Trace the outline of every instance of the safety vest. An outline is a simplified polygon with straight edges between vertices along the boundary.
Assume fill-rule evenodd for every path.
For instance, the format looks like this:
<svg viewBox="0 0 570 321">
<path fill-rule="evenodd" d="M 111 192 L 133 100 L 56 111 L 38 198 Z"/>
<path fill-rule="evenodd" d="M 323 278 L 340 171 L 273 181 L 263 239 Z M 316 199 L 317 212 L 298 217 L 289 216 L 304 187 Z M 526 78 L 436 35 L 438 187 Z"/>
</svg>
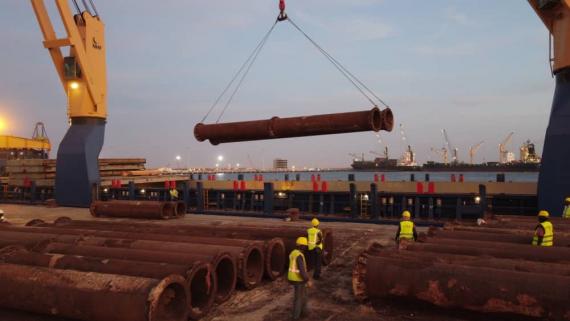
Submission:
<svg viewBox="0 0 570 321">
<path fill-rule="evenodd" d="M 401 221 L 400 224 L 400 230 L 399 239 L 402 240 L 402 239 L 407 240 L 413 240 L 413 235 L 414 223 L 411 221 Z"/>
<path fill-rule="evenodd" d="M 307 230 L 308 236 L 308 250 L 312 250 L 316 248 L 317 247 L 321 249 L 322 251 L 323 247 L 323 243 L 321 239 L 321 243 L 317 245 L 317 241 L 319 232 L 321 232 L 318 228 L 312 227 Z"/>
<path fill-rule="evenodd" d="M 568 219 L 570 219 L 570 205 L 566 205 L 564 208 L 563 214 L 563 218 Z"/>
<path fill-rule="evenodd" d="M 554 229 L 552 223 L 548 221 L 546 221 L 539 224 L 543 228 L 545 232 L 542 241 L 540 245 L 543 246 L 553 246 Z M 533 238 L 532 245 L 538 245 L 538 236 L 535 228 L 535 234 Z M 538 230 L 538 225 L 537 228 Z"/>
<path fill-rule="evenodd" d="M 289 257 L 289 261 L 288 280 L 291 281 L 300 282 L 304 281 L 304 280 L 297 265 L 297 257 L 300 256 L 302 257 L 303 263 L 306 267 L 306 263 L 305 258 L 302 252 L 297 249 L 295 249 L 290 253 Z"/>
<path fill-rule="evenodd" d="M 178 196 L 178 191 L 176 189 L 172 189 L 171 188 L 170 193 L 171 198 L 176 198 L 177 200 Z"/>
</svg>

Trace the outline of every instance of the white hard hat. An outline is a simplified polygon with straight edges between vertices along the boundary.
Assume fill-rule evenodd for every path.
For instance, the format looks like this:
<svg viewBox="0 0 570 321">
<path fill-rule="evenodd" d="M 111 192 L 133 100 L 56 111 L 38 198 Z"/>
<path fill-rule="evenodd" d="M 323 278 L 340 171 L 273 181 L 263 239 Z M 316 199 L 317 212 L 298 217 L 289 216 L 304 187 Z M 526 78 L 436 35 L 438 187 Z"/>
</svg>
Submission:
<svg viewBox="0 0 570 321">
<path fill-rule="evenodd" d="M 4 212 L 1 208 L 0 210 L 0 215 L 3 214 L 4 214 Z"/>
</svg>

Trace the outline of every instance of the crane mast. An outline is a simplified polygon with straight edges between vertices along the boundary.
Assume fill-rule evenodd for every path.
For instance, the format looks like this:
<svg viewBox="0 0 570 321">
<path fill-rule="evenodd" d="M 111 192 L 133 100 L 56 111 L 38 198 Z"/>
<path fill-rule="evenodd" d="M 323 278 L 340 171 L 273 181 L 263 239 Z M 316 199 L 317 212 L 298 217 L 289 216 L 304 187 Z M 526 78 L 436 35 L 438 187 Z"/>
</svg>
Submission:
<svg viewBox="0 0 570 321">
<path fill-rule="evenodd" d="M 472 166 L 474 163 L 474 158 L 478 150 L 484 142 L 485 141 L 480 141 L 480 142 L 470 147 L 469 151 L 470 163 Z"/>
<path fill-rule="evenodd" d="M 57 155 L 55 187 L 56 193 L 56 201 L 59 205 L 70 206 L 89 207 L 100 180 L 98 165 L 98 158 L 103 145 L 107 112 L 106 47 L 104 33 L 104 25 L 91 0 L 92 7 L 85 7 L 82 11 L 74 0 L 78 12 L 73 13 L 67 0 L 54 0 L 66 34 L 61 37 L 57 36 L 45 4 L 44 0 L 30 0 L 43 36 L 43 45 L 48 50 L 67 98 L 67 114 L 71 125 L 59 146 Z M 68 48 L 67 55 L 61 50 Z M 88 6 L 84 0 L 83 5 Z"/>
<path fill-rule="evenodd" d="M 549 49 L 551 73 L 557 78 L 548 126 L 546 131 L 538 184 L 538 209 L 549 211 L 552 215 L 561 216 L 564 204 L 564 199 L 570 195 L 570 166 L 567 165 L 570 158 L 570 129 L 568 125 L 570 118 L 570 0 L 527 0 L 546 27 L 551 45 Z"/>
<path fill-rule="evenodd" d="M 515 132 L 511 132 L 499 145 L 499 162 L 504 164 L 508 162 L 508 151 L 506 146 L 510 143 Z"/>
</svg>

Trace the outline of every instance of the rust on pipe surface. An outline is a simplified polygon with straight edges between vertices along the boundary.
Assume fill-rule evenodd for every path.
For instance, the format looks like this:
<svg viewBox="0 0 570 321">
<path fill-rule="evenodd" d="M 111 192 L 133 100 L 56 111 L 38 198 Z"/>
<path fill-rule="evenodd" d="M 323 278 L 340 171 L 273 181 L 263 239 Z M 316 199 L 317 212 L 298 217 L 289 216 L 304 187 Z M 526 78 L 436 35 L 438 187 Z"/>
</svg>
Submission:
<svg viewBox="0 0 570 321">
<path fill-rule="evenodd" d="M 5 230 L 15 235 L 28 235 L 23 237 L 28 237 L 35 241 L 30 244 L 35 245 L 39 241 L 47 239 L 62 243 L 75 244 L 81 240 L 84 245 L 104 245 L 106 240 L 100 238 L 126 239 L 135 240 L 148 240 L 164 242 L 189 243 L 196 244 L 218 245 L 236 247 L 248 247 L 252 245 L 257 245 L 264 250 L 264 269 L 265 276 L 272 280 L 276 279 L 283 274 L 287 260 L 288 253 L 286 251 L 283 239 L 279 238 L 274 238 L 261 241 L 238 239 L 204 236 L 189 236 L 176 234 L 172 235 L 166 233 L 162 234 L 99 230 L 80 229 L 45 227 L 41 227 L 38 221 L 34 221 L 34 227 L 12 227 L 0 228 L 0 236 Z M 43 237 L 34 238 L 34 234 L 41 234 Z M 4 245 L 20 244 L 17 242 L 12 242 Z"/>
<path fill-rule="evenodd" d="M 529 245 L 534 237 L 534 231 L 520 231 L 520 233 L 489 233 L 470 231 L 443 230 L 435 228 L 430 228 L 428 231 L 428 236 L 444 239 L 456 239 L 463 240 L 482 241 L 506 243 L 521 244 Z M 570 247 L 570 238 L 557 234 L 555 236 L 554 246 L 559 247 Z"/>
<path fill-rule="evenodd" d="M 457 255 L 453 254 L 437 253 L 428 252 L 408 251 L 384 251 L 374 254 L 380 256 L 385 256 L 394 258 L 415 259 L 420 259 L 426 262 L 440 263 L 445 264 L 452 264 L 499 269 L 512 271 L 550 274 L 570 277 L 570 268 L 567 264 L 540 262 L 517 259 L 508 259 L 480 256 Z"/>
<path fill-rule="evenodd" d="M 70 319 L 45 315 L 36 314 L 23 311 L 19 311 L 6 309 L 0 309 L 0 320 L 5 321 L 77 321 Z"/>
<path fill-rule="evenodd" d="M 570 313 L 568 298 L 570 294 L 570 278 L 556 275 L 529 273 L 478 267 L 425 262 L 420 259 L 411 259 L 407 260 L 376 256 L 365 252 L 358 257 L 353 270 L 353 291 L 358 298 L 380 298 L 392 296 L 421 300 L 443 307 L 468 309 L 481 312 L 504 313 L 512 313 L 535 317 L 568 320 Z"/>
<path fill-rule="evenodd" d="M 497 243 L 489 242 L 485 245 L 476 245 L 468 246 L 453 244 L 456 240 L 448 244 L 434 243 L 422 243 L 416 242 L 407 246 L 407 250 L 416 251 L 421 251 L 437 253 L 442 253 L 477 256 L 489 256 L 498 258 L 523 259 L 532 261 L 562 263 L 565 262 L 570 262 L 570 255 L 568 255 L 568 249 L 564 248 L 546 247 L 535 247 L 530 245 L 526 246 L 518 245 L 512 245 L 504 246 L 504 242 L 499 247 Z"/>
<path fill-rule="evenodd" d="M 306 228 L 286 226 L 266 227 L 235 225 L 231 226 L 221 225 L 222 226 L 204 225 L 197 226 L 193 225 L 184 226 L 182 225 L 163 225 L 147 223 L 148 224 L 137 223 L 73 220 L 68 220 L 59 224 L 41 224 L 38 226 L 47 227 L 75 228 L 117 231 L 166 234 L 171 235 L 200 236 L 257 240 L 267 240 L 278 237 L 283 239 L 286 249 L 287 256 L 295 247 L 295 241 L 300 236 L 306 236 L 307 232 Z M 324 240 L 324 246 L 322 258 L 324 265 L 328 265 L 332 260 L 334 255 L 334 241 L 333 230 L 328 228 L 322 228 Z"/>
<path fill-rule="evenodd" d="M 242 246 L 213 245 L 207 244 L 187 243 L 129 239 L 110 239 L 98 237 L 87 237 L 76 243 L 79 245 L 134 249 L 154 251 L 165 253 L 197 254 L 204 255 L 214 255 L 220 252 L 227 252 L 232 254 L 237 262 L 238 272 L 238 279 L 241 285 L 248 289 L 255 287 L 260 283 L 264 273 L 264 260 L 263 247 L 259 244 L 251 242 Z"/>
<path fill-rule="evenodd" d="M 116 200 L 112 201 L 95 201 L 91 204 L 90 209 L 91 214 L 95 217 L 108 217 L 131 218 L 160 219 L 166 219 L 174 215 L 175 207 L 171 204 L 167 202 L 149 201 L 119 201 Z"/>
<path fill-rule="evenodd" d="M 224 143 L 271 139 L 336 134 L 369 131 L 377 132 L 381 130 L 389 131 L 393 130 L 393 113 L 388 107 L 382 111 L 375 106 L 373 109 L 364 111 L 283 118 L 275 117 L 265 120 L 261 120 L 215 124 L 197 124 L 194 129 L 194 137 L 201 142 L 207 140 L 213 145 Z"/>
<path fill-rule="evenodd" d="M 43 268 L 39 267 L 0 263 L 0 307 L 27 311 L 37 313 L 88 321 L 185 321 L 187 317 L 187 307 L 186 292 L 183 277 L 176 275 L 169 276 L 161 280 L 128 276 Z"/>
<path fill-rule="evenodd" d="M 96 246 L 81 246 L 59 243 L 49 243 L 40 251 L 44 253 L 51 253 L 86 256 L 93 257 L 121 259 L 132 261 L 136 261 L 166 263 L 186 265 L 191 264 L 197 261 L 210 262 L 213 270 L 216 274 L 217 284 L 216 302 L 222 302 L 227 300 L 234 293 L 237 280 L 237 268 L 235 260 L 233 256 L 225 251 L 210 255 L 153 251 L 136 249 L 116 248 L 112 248 Z"/>
<path fill-rule="evenodd" d="M 188 308 L 191 318 L 196 319 L 206 314 L 214 303 L 217 282 L 215 273 L 211 273 L 212 268 L 210 264 L 197 261 L 190 266 L 162 263 L 146 262 L 70 255 L 36 253 L 17 246 L 11 246 L 0 249 L 0 261 L 6 263 L 54 268 L 59 269 L 133 276 L 157 279 L 161 279 L 173 274 L 179 275 L 185 278 L 185 285 L 188 291 Z"/>
</svg>

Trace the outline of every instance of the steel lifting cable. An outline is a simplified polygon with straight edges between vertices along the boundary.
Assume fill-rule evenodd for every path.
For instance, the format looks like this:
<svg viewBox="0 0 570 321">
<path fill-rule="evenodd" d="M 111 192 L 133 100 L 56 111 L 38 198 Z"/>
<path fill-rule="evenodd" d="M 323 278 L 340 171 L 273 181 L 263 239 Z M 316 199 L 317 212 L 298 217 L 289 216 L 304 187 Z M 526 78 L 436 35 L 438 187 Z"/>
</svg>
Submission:
<svg viewBox="0 0 570 321">
<path fill-rule="evenodd" d="M 260 48 L 262 48 L 273 31 L 278 21 L 276 21 L 258 44 L 253 51 L 239 69 L 234 75 L 230 81 L 221 93 L 216 99 L 200 122 L 204 122 L 221 100 L 232 86 L 236 80 L 248 65 L 248 69 L 252 68 L 251 67 L 250 61 L 259 54 Z M 227 109 L 228 104 L 227 103 L 223 110 Z M 220 119 L 222 115 L 218 116 L 218 120 Z M 241 81 L 239 82 L 243 82 L 243 76 Z M 233 97 L 236 91 L 234 90 Z"/>
<path fill-rule="evenodd" d="M 341 63 L 325 50 L 305 32 L 289 17 L 287 20 L 310 42 L 334 65 L 336 69 L 340 71 L 355 87 L 358 91 L 362 94 L 375 106 L 377 104 L 363 91 L 365 90 L 380 102 L 384 107 L 389 107 L 386 103 L 358 78 L 345 67 Z"/>
<path fill-rule="evenodd" d="M 225 105 L 217 119 L 215 123 L 219 123 L 219 122 L 227 109 L 233 100 L 233 99 L 243 83 L 243 82 L 249 73 L 253 65 L 256 61 L 260 53 L 263 49 L 270 35 L 274 29 L 278 21 L 276 21 L 266 36 L 262 41 L 258 47 L 257 51 L 251 60 L 249 64 L 231 95 Z"/>
</svg>

